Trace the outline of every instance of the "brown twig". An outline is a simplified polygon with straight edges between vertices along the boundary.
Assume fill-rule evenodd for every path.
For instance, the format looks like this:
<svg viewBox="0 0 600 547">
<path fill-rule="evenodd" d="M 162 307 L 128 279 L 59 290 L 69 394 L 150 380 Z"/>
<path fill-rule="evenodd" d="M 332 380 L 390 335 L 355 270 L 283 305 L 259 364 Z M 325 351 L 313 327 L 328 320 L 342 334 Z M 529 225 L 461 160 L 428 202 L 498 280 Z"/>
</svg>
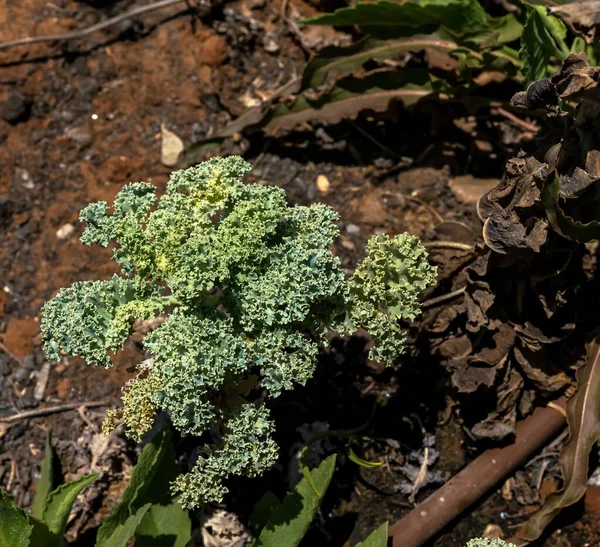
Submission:
<svg viewBox="0 0 600 547">
<path fill-rule="evenodd" d="M 393 539 L 393 547 L 419 547 L 470 506 L 517 467 L 526 461 L 528 457 L 562 429 L 566 422 L 564 416 L 553 408 L 540 407 L 530 416 L 517 424 L 514 443 L 505 447 L 488 450 L 478 457 L 441 488 L 390 528 L 389 534 Z M 562 396 L 555 403 L 563 409 L 567 401 Z"/>
<path fill-rule="evenodd" d="M 157 2 L 135 8 L 127 12 L 85 28 L 66 33 L 31 37 L 26 37 L 10 41 L 0 43 L 0 50 L 7 49 L 13 47 L 45 42 L 63 41 L 82 38 L 98 31 L 108 28 L 128 19 L 153 11 L 184 2 L 187 0 L 159 0 Z"/>
<path fill-rule="evenodd" d="M 82 407 L 91 407 L 108 406 L 113 403 L 109 400 L 102 400 L 98 401 L 87 401 L 61 404 L 49 407 L 38 408 L 21 412 L 8 416 L 4 416 L 0 417 L 0 423 L 12 424 L 23 420 L 50 414 L 60 412 L 72 410 Z"/>
<path fill-rule="evenodd" d="M 443 249 L 460 250 L 464 251 L 473 252 L 475 248 L 473 245 L 458 242 L 450 241 L 433 241 L 423 243 L 424 247 L 431 249 Z"/>
<path fill-rule="evenodd" d="M 540 129 L 539 126 L 530 123 L 523 120 L 519 118 L 515 115 L 501 107 L 499 107 L 495 110 L 501 115 L 527 130 L 536 133 Z"/>
<path fill-rule="evenodd" d="M 424 309 L 434 307 L 438 305 L 454 298 L 461 295 L 466 291 L 466 287 L 463 287 L 454 291 L 432 298 L 426 300 L 421 303 L 421 308 Z"/>
</svg>

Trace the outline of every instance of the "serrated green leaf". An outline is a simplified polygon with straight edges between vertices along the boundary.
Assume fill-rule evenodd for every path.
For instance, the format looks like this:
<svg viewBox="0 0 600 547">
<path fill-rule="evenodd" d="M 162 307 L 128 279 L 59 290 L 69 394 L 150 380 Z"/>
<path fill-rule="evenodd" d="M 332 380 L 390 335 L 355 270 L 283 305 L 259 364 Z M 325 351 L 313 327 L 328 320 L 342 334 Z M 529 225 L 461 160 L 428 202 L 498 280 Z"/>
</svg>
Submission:
<svg viewBox="0 0 600 547">
<path fill-rule="evenodd" d="M 372 532 L 365 540 L 356 545 L 356 547 L 386 547 L 388 542 L 388 522 L 386 522 Z"/>
<path fill-rule="evenodd" d="M 322 495 L 318 496 L 313 490 L 306 478 L 301 479 L 293 491 L 287 494 L 280 506 L 276 509 L 261 532 L 255 543 L 255 547 L 294 547 L 298 545 L 306 533 L 311 523 L 331 480 L 335 468 L 336 456 L 332 455 L 322 461 L 319 467 L 311 471 L 313 481 Z"/>
<path fill-rule="evenodd" d="M 46 438 L 45 453 L 41 466 L 40 477 L 36 485 L 36 491 L 31 511 L 32 516 L 38 520 L 42 520 L 45 505 L 49 494 L 54 488 L 54 470 L 53 468 L 54 454 L 52 446 L 52 431 L 48 430 Z"/>
<path fill-rule="evenodd" d="M 60 545 L 63 541 L 63 537 L 70 512 L 73 504 L 81 491 L 94 481 L 100 475 L 97 473 L 88 475 L 61 485 L 49 494 L 43 514 L 43 520 L 52 536 L 52 545 Z"/>
<path fill-rule="evenodd" d="M 389 40 L 379 40 L 368 37 L 362 39 L 347 47 L 337 47 L 333 46 L 322 49 L 317 56 L 310 60 L 304 71 L 302 79 L 302 89 L 317 88 L 324 83 L 328 75 L 333 74 L 350 73 L 361 67 L 367 60 L 375 60 L 390 59 L 402 53 L 410 51 L 416 52 L 426 49 L 432 49 L 440 51 L 450 52 L 460 47 L 457 43 L 441 32 L 428 35 L 416 35 L 408 37 Z M 473 52 L 471 53 L 481 59 L 481 55 Z"/>
<path fill-rule="evenodd" d="M 330 14 L 325 14 L 303 20 L 304 24 L 346 26 L 358 25 L 362 27 L 391 27 L 415 27 L 440 26 L 456 34 L 463 34 L 469 32 L 476 32 L 488 27 L 489 22 L 487 14 L 477 0 L 422 0 L 418 2 L 410 2 L 400 3 L 383 0 L 378 2 L 359 2 L 354 7 L 341 8 Z"/>
<path fill-rule="evenodd" d="M 12 496 L 3 490 L 0 490 L 0 547 L 29 547 L 29 539 L 33 528 L 25 512 L 16 506 Z"/>
<path fill-rule="evenodd" d="M 96 547 L 127 547 L 129 541 L 133 536 L 141 521 L 147 514 L 148 510 L 151 508 L 151 504 L 148 503 L 138 508 L 134 514 L 129 515 L 126 519 L 115 527 L 109 539 L 105 540 L 97 540 Z M 167 546 L 170 544 L 166 543 L 161 545 Z"/>
<path fill-rule="evenodd" d="M 557 175 L 553 174 L 551 179 L 544 187 L 542 193 L 542 201 L 552 228 L 562 236 L 582 243 L 600 239 L 600 222 L 594 221 L 585 224 L 577 221 L 567 216 L 563 211 L 559 202 L 560 182 Z"/>
<path fill-rule="evenodd" d="M 522 64 L 522 71 L 528 84 L 546 77 L 548 73 L 548 66 L 552 58 L 562 60 L 568 55 L 569 51 L 564 41 L 566 34 L 566 26 L 557 18 L 547 14 L 547 8 L 540 6 L 533 6 L 523 3 L 529 10 L 521 40 L 521 47 L 519 54 Z"/>
<path fill-rule="evenodd" d="M 272 491 L 267 491 L 256 504 L 250 517 L 249 522 L 249 528 L 253 535 L 257 536 L 267 523 L 271 515 L 281 506 L 281 502 Z"/>
</svg>

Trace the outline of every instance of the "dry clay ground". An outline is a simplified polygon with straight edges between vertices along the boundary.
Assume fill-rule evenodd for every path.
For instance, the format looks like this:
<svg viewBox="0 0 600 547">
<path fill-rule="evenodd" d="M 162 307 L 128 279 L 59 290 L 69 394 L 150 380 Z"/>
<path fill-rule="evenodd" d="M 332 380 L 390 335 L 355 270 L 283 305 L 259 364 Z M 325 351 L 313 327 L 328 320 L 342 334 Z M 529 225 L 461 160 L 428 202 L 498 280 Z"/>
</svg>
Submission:
<svg viewBox="0 0 600 547">
<path fill-rule="evenodd" d="M 161 163 L 161 125 L 174 132 L 188 144 L 205 137 L 297 76 L 311 54 L 319 47 L 348 39 L 334 30 L 299 28 L 292 20 L 332 6 L 314 6 L 301 1 L 244 0 L 217 6 L 199 19 L 182 4 L 161 10 L 76 42 L 38 45 L 0 51 L 0 322 L 0 412 L 44 407 L 63 403 L 105 400 L 114 405 L 121 385 L 132 374 L 126 369 L 141 356 L 134 340 L 116 358 L 113 370 L 92 369 L 74 358 L 47 366 L 40 347 L 38 315 L 40 306 L 60 288 L 78 280 L 105 279 L 117 271 L 108 251 L 79 245 L 78 211 L 90 201 L 111 200 L 123 183 L 143 179 L 164 189 L 170 170 Z M 342 235 L 335 249 L 350 272 L 370 235 L 378 231 L 395 233 L 406 230 L 425 239 L 445 237 L 472 243 L 480 238 L 473 202 L 485 182 L 468 177 L 500 177 L 503 163 L 529 134 L 505 121 L 473 118 L 430 104 L 411 115 L 400 113 L 393 124 L 379 124 L 367 117 L 330 128 L 305 127 L 293 135 L 273 140 L 236 138 L 226 146 L 227 153 L 243 153 L 255 166 L 251 179 L 285 187 L 293 204 L 323 201 L 340 210 Z M 470 442 L 454 419 L 439 421 L 438 416 L 449 416 L 442 372 L 434 368 L 409 373 L 403 380 L 365 361 L 362 341 L 349 342 L 323 358 L 333 367 L 318 375 L 303 395 L 283 401 L 282 408 L 295 408 L 295 425 L 329 418 L 337 428 L 352 427 L 370 419 L 369 435 L 387 438 L 392 449 L 411 435 L 407 417 L 412 413 L 435 438 L 440 457 L 436 470 L 447 475 L 456 472 L 472 454 L 463 447 Z M 54 414 L 21 422 L 0 433 L 0 486 L 10 491 L 22 507 L 30 505 L 42 455 L 46 429 L 51 428 L 67 480 L 98 469 L 105 473 L 76 505 L 68 535 L 89 546 L 94 529 L 123 493 L 137 449 L 118 434 L 106 439 L 97 430 L 106 406 Z M 397 478 L 379 469 L 366 474 L 346 464 L 308 544 L 342 545 L 347 538 L 359 538 L 386 519 L 395 520 L 409 509 L 406 496 L 392 490 Z M 142 3 L 129 1 L 100 2 L 0 0 L 0 40 L 74 30 L 94 23 Z M 435 541 L 436 546 L 462 546 L 467 539 L 495 523 L 507 534 L 536 506 L 520 504 L 497 493 Z M 585 514 L 580 511 L 546 541 L 549 546 L 598 545 L 596 507 L 590 494 Z M 432 254 L 443 275 L 466 262 L 463 254 L 444 251 Z M 242 517 L 249 512 L 254 500 L 241 496 L 228 503 Z M 431 393 L 431 374 L 440 375 L 440 388 Z M 448 184 L 458 180 L 462 189 L 452 192 Z M 280 479 L 276 469 L 263 485 Z M 348 424 L 348 407 L 356 412 Z M 379 409 L 374 425 L 372 407 Z M 294 441 L 282 434 L 282 444 Z M 555 481 L 542 487 L 555 490 Z"/>
</svg>

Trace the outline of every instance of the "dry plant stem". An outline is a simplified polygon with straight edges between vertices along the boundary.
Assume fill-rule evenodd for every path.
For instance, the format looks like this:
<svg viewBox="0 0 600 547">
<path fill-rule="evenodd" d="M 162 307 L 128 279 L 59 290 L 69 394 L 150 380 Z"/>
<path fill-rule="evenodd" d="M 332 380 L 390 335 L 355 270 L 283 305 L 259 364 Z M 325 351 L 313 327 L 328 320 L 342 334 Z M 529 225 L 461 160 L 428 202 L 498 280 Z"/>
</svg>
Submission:
<svg viewBox="0 0 600 547">
<path fill-rule="evenodd" d="M 63 41 L 82 38 L 98 31 L 108 28 L 128 19 L 156 10 L 177 4 L 183 3 L 187 0 L 163 0 L 136 8 L 122 14 L 85 28 L 62 34 L 47 35 L 31 37 L 27 37 L 0 43 L 0 50 L 2 50 L 17 46 L 28 45 L 44 42 L 59 41 Z"/>
<path fill-rule="evenodd" d="M 423 243 L 424 247 L 431 249 L 441 249 L 460 250 L 470 252 L 474 251 L 475 247 L 472 245 L 458 242 L 450 241 L 433 241 Z"/>
<path fill-rule="evenodd" d="M 497 108 L 497 112 L 506 118 L 510 120 L 519 125 L 528 131 L 535 133 L 541 128 L 534 124 L 525 121 L 519 118 L 515 115 L 501 107 Z"/>
<path fill-rule="evenodd" d="M 514 443 L 505 447 L 488 450 L 478 457 L 436 492 L 391 527 L 389 533 L 393 540 L 393 547 L 419 547 L 459 515 L 527 459 L 565 426 L 566 422 L 565 417 L 554 408 L 542 407 L 535 410 L 533 414 L 517 424 Z M 566 399 L 562 397 L 554 402 L 563 409 L 565 407 Z"/>
<path fill-rule="evenodd" d="M 454 291 L 432 298 L 426 300 L 421 303 L 421 309 L 427 309 L 438 305 L 454 298 L 461 295 L 466 291 L 466 287 L 463 287 Z"/>
<path fill-rule="evenodd" d="M 88 401 L 69 403 L 48 407 L 34 409 L 17 413 L 10 416 L 6 416 L 0 417 L 0 423 L 4 423 L 11 424 L 20 421 L 44 415 L 76 409 L 82 407 L 91 407 L 108 406 L 113 403 L 109 400 L 103 400 L 99 401 Z"/>
</svg>

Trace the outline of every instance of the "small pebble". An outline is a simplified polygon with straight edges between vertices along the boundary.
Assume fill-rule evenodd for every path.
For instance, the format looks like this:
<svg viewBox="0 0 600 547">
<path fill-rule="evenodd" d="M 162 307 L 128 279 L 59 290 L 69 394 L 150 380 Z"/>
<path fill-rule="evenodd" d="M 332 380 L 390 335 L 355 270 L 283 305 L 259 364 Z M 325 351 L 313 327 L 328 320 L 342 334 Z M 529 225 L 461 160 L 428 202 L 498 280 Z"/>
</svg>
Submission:
<svg viewBox="0 0 600 547">
<path fill-rule="evenodd" d="M 2 117 L 7 123 L 15 124 L 25 120 L 29 117 L 31 104 L 30 103 L 23 94 L 18 91 L 14 91 L 4 103 L 2 107 Z"/>
<path fill-rule="evenodd" d="M 348 223 L 346 227 L 346 232 L 351 235 L 356 235 L 360 234 L 361 230 L 360 227 L 352 223 Z"/>
<path fill-rule="evenodd" d="M 58 229 L 56 233 L 56 237 L 60 240 L 62 240 L 66 239 L 75 232 L 75 228 L 72 224 L 68 223 L 66 223 Z"/>
<path fill-rule="evenodd" d="M 316 183 L 318 190 L 322 193 L 327 193 L 329 190 L 331 185 L 328 178 L 325 175 L 321 174 L 317 176 Z"/>
</svg>

